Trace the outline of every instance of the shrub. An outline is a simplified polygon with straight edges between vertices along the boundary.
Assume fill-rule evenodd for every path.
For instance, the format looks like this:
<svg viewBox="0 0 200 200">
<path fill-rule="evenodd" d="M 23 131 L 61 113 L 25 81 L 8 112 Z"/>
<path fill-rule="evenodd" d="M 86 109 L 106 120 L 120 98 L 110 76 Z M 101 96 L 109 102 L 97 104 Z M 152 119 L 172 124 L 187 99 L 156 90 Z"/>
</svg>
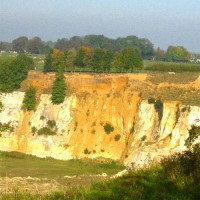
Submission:
<svg viewBox="0 0 200 200">
<path fill-rule="evenodd" d="M 11 122 L 5 123 L 1 123 L 0 121 L 0 132 L 3 132 L 10 131 L 12 127 L 10 126 Z"/>
<path fill-rule="evenodd" d="M 31 130 L 34 135 L 37 131 L 37 128 L 36 127 L 32 127 Z"/>
<path fill-rule="evenodd" d="M 37 133 L 39 135 L 56 135 L 56 133 L 57 132 L 53 131 L 47 127 L 42 127 L 44 128 L 39 129 Z"/>
<path fill-rule="evenodd" d="M 115 136 L 115 141 L 119 141 L 121 137 L 121 136 L 122 135 L 118 134 L 116 135 Z"/>
<path fill-rule="evenodd" d="M 56 123 L 55 120 L 48 120 L 47 122 L 47 126 L 52 129 L 52 128 L 56 127 Z"/>
<path fill-rule="evenodd" d="M 96 132 L 93 128 L 92 133 L 92 134 L 96 134 L 94 133 Z"/>
<path fill-rule="evenodd" d="M 40 120 L 44 120 L 46 118 L 44 116 L 40 116 Z"/>
<path fill-rule="evenodd" d="M 0 113 L 3 109 L 3 105 L 1 101 L 0 102 Z"/>
<path fill-rule="evenodd" d="M 90 154 L 91 153 L 87 148 L 84 150 L 84 154 Z"/>
<path fill-rule="evenodd" d="M 23 102 L 23 108 L 29 111 L 34 110 L 34 109 L 36 105 L 36 89 L 33 87 L 31 86 L 26 90 Z"/>
<path fill-rule="evenodd" d="M 181 112 L 186 112 L 187 111 L 187 107 L 185 107 L 181 109 Z"/>
<path fill-rule="evenodd" d="M 173 179 L 180 179 L 180 177 L 184 177 L 184 178 L 188 179 L 192 178 L 195 183 L 199 183 L 200 177 L 200 164 L 199 166 L 200 160 L 200 145 L 198 144 L 196 144 L 190 149 L 182 153 L 178 153 L 168 158 L 164 159 L 163 159 L 161 163 L 166 174 L 170 176 Z"/>
<path fill-rule="evenodd" d="M 133 122 L 133 124 L 129 131 L 131 135 L 133 132 L 134 134 L 135 128 L 135 122 Z"/>
<path fill-rule="evenodd" d="M 200 135 L 200 126 L 197 126 L 193 125 L 189 131 L 189 136 L 185 141 L 186 146 L 189 148 L 191 147 L 193 143 Z"/>
<path fill-rule="evenodd" d="M 78 122 L 77 121 L 75 122 L 74 131 L 76 131 L 78 126 Z"/>
<path fill-rule="evenodd" d="M 109 134 L 114 131 L 114 128 L 111 124 L 107 123 L 104 125 L 104 129 L 107 134 Z"/>
<path fill-rule="evenodd" d="M 96 122 L 94 121 L 92 124 L 92 126 L 96 126 Z"/>
<path fill-rule="evenodd" d="M 145 134 L 141 139 L 141 141 L 145 141 L 147 137 Z"/>
<path fill-rule="evenodd" d="M 93 150 L 93 154 L 97 153 L 96 152 L 96 150 Z"/>
<path fill-rule="evenodd" d="M 148 99 L 148 103 L 150 104 L 154 104 L 156 101 L 155 99 L 151 97 L 151 98 Z"/>
<path fill-rule="evenodd" d="M 156 110 L 162 109 L 163 107 L 163 101 L 162 103 L 161 99 L 157 99 L 159 100 L 156 100 L 154 105 Z"/>
</svg>

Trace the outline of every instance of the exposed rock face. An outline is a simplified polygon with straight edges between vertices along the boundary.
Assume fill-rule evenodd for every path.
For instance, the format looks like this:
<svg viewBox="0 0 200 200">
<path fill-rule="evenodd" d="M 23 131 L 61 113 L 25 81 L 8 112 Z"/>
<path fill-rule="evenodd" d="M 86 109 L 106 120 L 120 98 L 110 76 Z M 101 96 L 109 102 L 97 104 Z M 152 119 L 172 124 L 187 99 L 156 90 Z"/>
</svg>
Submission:
<svg viewBox="0 0 200 200">
<path fill-rule="evenodd" d="M 51 104 L 51 94 L 41 94 L 45 91 L 38 88 L 38 104 L 36 110 L 31 112 L 25 112 L 21 110 L 24 94 L 23 92 L 16 92 L 9 94 L 0 94 L 0 100 L 3 105 L 3 110 L 0 114 L 0 122 L 5 123 L 10 122 L 14 129 L 14 132 L 4 132 L 0 138 L 0 150 L 5 151 L 19 151 L 41 157 L 49 156 L 59 159 L 67 159 L 88 157 L 90 158 L 103 157 L 121 161 L 128 166 L 141 166 L 148 165 L 152 162 L 157 162 L 163 157 L 175 152 L 185 149 L 184 142 L 188 135 L 188 130 L 193 123 L 198 123 L 196 120 L 200 119 L 200 108 L 193 106 L 185 106 L 178 102 L 165 102 L 161 107 L 156 108 L 154 104 L 150 104 L 146 101 L 140 99 L 139 91 L 134 88 L 133 80 L 142 79 L 146 77 L 135 74 L 130 77 L 130 75 L 124 75 L 93 77 L 86 75 L 82 75 L 76 80 L 73 75 L 66 75 L 67 83 L 70 84 L 69 93 L 63 104 L 57 105 Z M 48 126 L 48 120 L 54 120 L 56 124 L 55 130 L 57 134 L 52 136 L 39 135 L 32 132 L 33 128 L 38 130 Z M 47 92 L 53 80 L 41 75 L 39 82 L 35 77 L 35 73 L 32 76 L 34 80 L 29 82 L 38 87 L 42 86 Z M 106 124 L 114 129 L 106 132 Z"/>
</svg>

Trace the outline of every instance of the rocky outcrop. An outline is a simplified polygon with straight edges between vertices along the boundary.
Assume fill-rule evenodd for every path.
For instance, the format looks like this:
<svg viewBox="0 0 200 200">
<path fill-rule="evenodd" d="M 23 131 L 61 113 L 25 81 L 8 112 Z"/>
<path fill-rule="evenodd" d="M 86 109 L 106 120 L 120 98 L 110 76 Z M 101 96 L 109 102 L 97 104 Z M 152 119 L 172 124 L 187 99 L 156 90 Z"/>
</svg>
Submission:
<svg viewBox="0 0 200 200">
<path fill-rule="evenodd" d="M 1 133 L 0 142 L 0 151 L 18 151 L 42 157 L 51 157 L 59 159 L 67 159 L 88 157 L 93 159 L 98 157 L 109 158 L 120 161 L 130 167 L 135 166 L 145 166 L 158 161 L 162 158 L 171 154 L 185 149 L 184 142 L 188 135 L 188 131 L 193 123 L 197 123 L 200 118 L 200 108 L 195 106 L 186 106 L 176 101 L 167 101 L 158 107 L 145 101 L 140 99 L 140 93 L 135 87 L 132 79 L 130 80 L 130 75 L 109 77 L 109 75 L 92 78 L 88 75 L 82 75 L 77 82 L 72 76 L 68 76 L 67 83 L 70 84 L 69 91 L 63 103 L 59 105 L 53 105 L 51 102 L 51 94 L 44 94 L 44 90 L 40 89 L 37 95 L 38 101 L 36 110 L 31 112 L 25 112 L 21 109 L 24 96 L 24 92 L 16 92 L 9 94 L 0 94 L 0 100 L 3 105 L 3 109 L 0 113 L 0 123 L 10 123 L 12 127 L 12 131 L 5 132 Z M 48 126 L 48 120 L 57 122 L 54 128 L 56 135 L 38 135 L 36 131 Z M 42 77 L 47 84 L 34 78 L 33 84 L 39 87 L 40 83 L 46 92 L 50 89 L 46 86 L 53 80 Z M 134 75 L 134 80 L 142 79 L 146 78 Z"/>
</svg>

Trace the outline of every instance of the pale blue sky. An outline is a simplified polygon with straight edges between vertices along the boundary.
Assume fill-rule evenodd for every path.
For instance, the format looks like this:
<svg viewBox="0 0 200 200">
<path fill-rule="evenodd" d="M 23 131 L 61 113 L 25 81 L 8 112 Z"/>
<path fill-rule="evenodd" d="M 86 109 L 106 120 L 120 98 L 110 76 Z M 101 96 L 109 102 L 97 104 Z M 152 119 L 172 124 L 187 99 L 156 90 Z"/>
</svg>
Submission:
<svg viewBox="0 0 200 200">
<path fill-rule="evenodd" d="M 59 38 L 67 37 L 68 38 L 75 35 L 98 34 L 103 34 L 106 36 L 114 38 L 130 35 L 136 35 L 139 37 L 144 37 L 149 39 L 154 43 L 155 47 L 159 46 L 166 49 L 168 45 L 180 45 L 184 46 L 193 52 L 200 52 L 200 0 L 0 0 L 0 40 L 7 41 L 11 41 L 16 37 L 24 35 L 29 37 L 40 36 L 44 41 L 51 40 L 55 41 Z"/>
</svg>

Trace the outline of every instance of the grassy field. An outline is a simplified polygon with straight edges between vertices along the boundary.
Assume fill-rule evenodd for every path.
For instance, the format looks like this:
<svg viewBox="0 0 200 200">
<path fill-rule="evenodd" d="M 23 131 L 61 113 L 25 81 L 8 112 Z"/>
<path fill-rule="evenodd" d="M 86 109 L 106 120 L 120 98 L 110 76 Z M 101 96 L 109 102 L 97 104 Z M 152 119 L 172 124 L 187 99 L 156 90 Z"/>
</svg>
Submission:
<svg viewBox="0 0 200 200">
<path fill-rule="evenodd" d="M 39 69 L 39 71 L 43 70 L 44 66 L 44 62 L 43 64 L 45 57 L 45 55 L 41 54 L 27 54 L 27 56 L 31 57 L 34 61 L 35 65 L 38 71 Z M 15 53 L 1 53 L 0 55 L 2 58 L 3 59 L 10 58 L 14 58 L 18 55 Z"/>
<path fill-rule="evenodd" d="M 100 174 L 105 173 L 109 175 L 113 175 L 125 168 L 113 161 L 109 161 L 101 163 L 100 161 L 86 160 L 69 160 L 67 161 L 57 160 L 50 158 L 39 158 L 35 156 L 27 155 L 17 152 L 0 152 L 0 158 L 1 162 L 0 169 L 0 176 L 3 177 L 7 176 L 10 177 L 17 177 L 15 176 L 25 177 L 30 176 L 40 178 L 49 178 L 51 179 L 59 177 L 68 176 L 81 175 Z"/>
<path fill-rule="evenodd" d="M 176 154 L 167 159 L 162 160 L 160 164 L 154 165 L 149 168 L 146 168 L 138 170 L 134 170 L 134 169 L 127 174 L 121 177 L 115 179 L 105 180 L 93 183 L 90 187 L 86 186 L 83 187 L 70 189 L 63 191 L 44 193 L 42 194 L 38 193 L 32 194 L 26 191 L 22 193 L 15 191 L 14 193 L 6 194 L 2 194 L 2 200 L 9 200 L 13 199 L 18 200 L 84 200 L 191 200 L 195 200 L 200 199 L 200 167 L 199 163 L 200 159 L 200 148 L 197 144 L 192 151 L 190 149 L 182 154 Z"/>
<path fill-rule="evenodd" d="M 35 193 L 48 193 L 54 190 L 65 190 L 82 187 L 89 186 L 92 182 L 97 181 L 104 180 L 124 169 L 125 167 L 111 160 L 102 159 L 96 160 L 91 160 L 87 159 L 83 160 L 69 160 L 67 161 L 57 160 L 50 158 L 39 158 L 34 156 L 28 155 L 23 154 L 18 152 L 0 152 L 0 189 L 6 192 L 10 191 L 12 193 L 16 191 L 25 192 L 27 191 Z M 0 200 L 1 198 L 1 191 L 0 193 Z"/>
</svg>

